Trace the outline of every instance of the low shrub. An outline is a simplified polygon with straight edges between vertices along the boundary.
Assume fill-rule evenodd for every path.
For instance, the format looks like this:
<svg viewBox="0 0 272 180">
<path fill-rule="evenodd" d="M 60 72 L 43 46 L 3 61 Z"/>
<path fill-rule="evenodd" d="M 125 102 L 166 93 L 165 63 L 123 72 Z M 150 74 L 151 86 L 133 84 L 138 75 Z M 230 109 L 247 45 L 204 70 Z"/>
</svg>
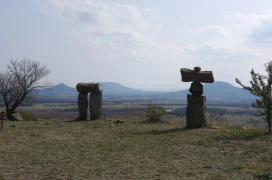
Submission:
<svg viewBox="0 0 272 180">
<path fill-rule="evenodd" d="M 21 111 L 18 113 L 22 116 L 23 120 L 28 121 L 36 121 L 37 119 L 33 114 L 33 113 L 25 111 Z"/>
<path fill-rule="evenodd" d="M 161 120 L 161 118 L 164 114 L 165 116 L 165 110 L 161 107 L 156 106 L 152 105 L 150 105 L 147 110 L 146 113 L 146 120 L 149 122 L 160 122 Z"/>
</svg>

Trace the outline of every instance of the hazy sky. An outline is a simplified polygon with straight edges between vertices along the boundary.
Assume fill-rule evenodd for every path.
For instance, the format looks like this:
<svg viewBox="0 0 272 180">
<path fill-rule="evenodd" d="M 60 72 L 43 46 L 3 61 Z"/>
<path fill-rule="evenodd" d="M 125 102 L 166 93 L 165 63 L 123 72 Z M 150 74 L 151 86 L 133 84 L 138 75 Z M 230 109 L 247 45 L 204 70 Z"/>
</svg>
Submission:
<svg viewBox="0 0 272 180">
<path fill-rule="evenodd" d="M 249 72 L 251 68 L 263 73 L 263 64 L 272 59 L 272 0 L 266 0 L 154 0 L 0 0 L 0 70 L 4 71 L 11 58 L 16 59 L 29 58 L 39 61 L 52 71 L 46 80 L 52 83 L 63 82 L 73 87 L 78 82 L 119 82 L 127 86 L 143 89 L 183 89 L 186 83 L 182 83 L 179 70 L 181 67 L 192 68 L 196 66 L 201 66 L 203 70 L 213 70 L 216 81 L 226 81 L 234 84 L 234 78 L 238 77 L 245 82 L 249 81 Z"/>
</svg>

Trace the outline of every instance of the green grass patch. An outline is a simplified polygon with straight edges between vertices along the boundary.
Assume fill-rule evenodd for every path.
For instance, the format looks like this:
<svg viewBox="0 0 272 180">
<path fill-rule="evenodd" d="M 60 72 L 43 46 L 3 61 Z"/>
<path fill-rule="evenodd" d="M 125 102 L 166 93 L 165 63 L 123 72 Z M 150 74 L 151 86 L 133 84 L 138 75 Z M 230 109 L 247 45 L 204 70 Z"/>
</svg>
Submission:
<svg viewBox="0 0 272 180">
<path fill-rule="evenodd" d="M 262 130 L 242 130 L 221 128 L 217 129 L 209 128 L 205 129 L 189 130 L 184 129 L 184 120 L 163 120 L 164 123 L 153 123 L 149 124 L 143 123 L 143 119 L 125 120 L 123 124 L 113 124 L 114 120 L 106 120 L 79 122 L 47 121 L 32 121 L 6 122 L 4 130 L 0 130 L 0 178 L 7 179 L 186 179 L 190 178 L 195 179 L 257 179 L 256 172 L 265 172 L 272 168 L 272 136 L 262 136 Z M 226 141 L 217 137 L 228 138 Z"/>
<path fill-rule="evenodd" d="M 217 137 L 215 138 L 218 140 L 245 140 L 243 141 L 258 139 L 268 138 L 271 137 L 271 134 L 267 133 L 267 131 L 263 129 L 247 129 L 237 128 L 231 129 L 227 128 L 230 129 L 224 134 Z"/>
</svg>

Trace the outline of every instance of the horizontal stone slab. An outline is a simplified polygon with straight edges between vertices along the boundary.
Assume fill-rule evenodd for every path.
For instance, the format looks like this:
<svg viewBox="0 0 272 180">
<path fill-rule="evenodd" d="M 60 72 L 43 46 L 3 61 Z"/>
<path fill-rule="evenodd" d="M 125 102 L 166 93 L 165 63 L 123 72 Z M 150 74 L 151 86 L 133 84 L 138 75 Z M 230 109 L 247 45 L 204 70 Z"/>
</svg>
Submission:
<svg viewBox="0 0 272 180">
<path fill-rule="evenodd" d="M 214 81 L 214 79 L 212 71 L 203 71 L 197 72 L 193 70 L 184 68 L 181 68 L 180 70 L 182 78 L 182 81 L 187 82 L 191 82 L 196 81 L 204 83 L 213 83 Z"/>
<path fill-rule="evenodd" d="M 102 93 L 103 89 L 101 85 L 98 83 L 78 83 L 76 86 L 76 90 L 77 88 L 78 92 L 83 93 L 87 93 L 91 92 L 98 93 Z"/>
</svg>

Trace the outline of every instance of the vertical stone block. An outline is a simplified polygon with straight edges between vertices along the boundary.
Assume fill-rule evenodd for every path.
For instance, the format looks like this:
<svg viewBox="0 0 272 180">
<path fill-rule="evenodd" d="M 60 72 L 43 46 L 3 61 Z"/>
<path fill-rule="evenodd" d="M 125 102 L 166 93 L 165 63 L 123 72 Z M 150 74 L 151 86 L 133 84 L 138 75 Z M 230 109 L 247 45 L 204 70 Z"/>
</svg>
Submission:
<svg viewBox="0 0 272 180">
<path fill-rule="evenodd" d="M 90 116 L 90 120 L 95 120 L 101 117 L 102 113 L 102 93 L 100 92 L 92 92 L 90 93 L 89 102 L 89 108 Z"/>
<path fill-rule="evenodd" d="M 79 115 L 78 119 L 81 120 L 87 120 L 88 103 L 88 94 L 84 93 L 79 93 L 78 97 L 78 101 Z"/>
<path fill-rule="evenodd" d="M 204 96 L 193 96 L 188 94 L 187 96 L 187 100 L 186 117 L 186 127 L 192 129 L 199 128 L 203 128 L 207 126 L 207 121 L 206 110 L 207 112 L 206 103 L 206 97 Z"/>
</svg>

